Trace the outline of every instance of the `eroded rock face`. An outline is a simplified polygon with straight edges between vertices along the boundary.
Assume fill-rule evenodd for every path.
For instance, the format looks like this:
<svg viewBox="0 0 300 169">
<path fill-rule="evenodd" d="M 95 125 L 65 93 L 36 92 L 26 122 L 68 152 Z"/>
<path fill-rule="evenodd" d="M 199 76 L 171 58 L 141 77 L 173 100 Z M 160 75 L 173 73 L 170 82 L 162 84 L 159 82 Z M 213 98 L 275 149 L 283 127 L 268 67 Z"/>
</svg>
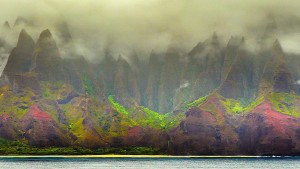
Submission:
<svg viewBox="0 0 300 169">
<path fill-rule="evenodd" d="M 126 106 L 129 106 L 128 99 L 132 98 L 138 102 L 140 102 L 141 98 L 140 95 L 137 81 L 137 77 L 135 73 L 132 69 L 128 62 L 123 58 L 120 56 L 117 62 L 116 72 L 115 77 L 114 84 L 114 88 L 116 99 L 122 104 Z"/>
<path fill-rule="evenodd" d="M 175 78 L 180 80 L 179 85 L 177 81 L 177 87 L 175 90 L 175 95 L 167 98 L 172 98 L 173 104 L 172 110 L 181 109 L 186 102 L 190 102 L 198 98 L 209 94 L 219 86 L 221 82 L 222 70 L 224 59 L 223 51 L 217 34 L 213 34 L 213 36 L 203 42 L 199 42 L 188 54 L 188 55 L 180 58 L 181 62 L 178 67 L 181 68 L 180 78 Z"/>
<path fill-rule="evenodd" d="M 41 111 L 39 107 L 35 105 L 32 105 L 29 110 L 23 118 L 21 122 L 22 130 L 24 131 L 24 135 L 28 140 L 30 145 L 42 147 L 57 146 L 67 146 L 71 144 L 72 140 L 68 134 L 70 134 L 66 131 L 62 130 L 59 126 L 49 114 L 45 112 Z"/>
<path fill-rule="evenodd" d="M 22 134 L 19 129 L 19 125 L 18 122 L 11 113 L 4 113 L 0 115 L 0 137 L 5 138 L 11 140 L 17 140 L 21 138 Z"/>
<path fill-rule="evenodd" d="M 29 72 L 32 64 L 33 59 L 33 55 L 35 43 L 34 42 L 30 35 L 26 32 L 27 31 L 23 29 L 20 33 L 17 45 L 12 51 L 8 59 L 7 64 L 3 72 L 9 79 L 12 84 L 15 74 Z"/>
<path fill-rule="evenodd" d="M 206 102 L 199 106 L 192 108 L 186 112 L 186 117 L 177 128 L 170 132 L 170 145 L 168 150 L 174 154 L 225 155 L 235 155 L 239 154 L 256 155 L 294 155 L 298 153 L 300 149 L 300 119 L 295 117 L 283 114 L 274 110 L 275 108 L 268 98 L 263 101 L 249 112 L 245 114 L 237 115 L 227 113 L 221 103 L 223 98 L 210 96 Z"/>
<path fill-rule="evenodd" d="M 85 148 L 86 147 L 92 148 L 101 146 L 101 147 L 105 146 L 103 138 L 99 133 L 96 128 L 97 125 L 93 123 L 93 121 L 88 117 L 84 117 L 82 124 L 84 128 L 84 137 L 82 142 L 82 146 L 83 144 Z"/>
<path fill-rule="evenodd" d="M 147 100 L 146 106 L 155 111 L 159 111 L 159 86 L 156 84 L 160 84 L 161 78 L 161 72 L 163 64 L 163 55 L 155 54 L 153 51 L 150 56 L 149 63 L 148 78 L 145 92 L 146 102 Z"/>
<path fill-rule="evenodd" d="M 79 56 L 73 48 L 71 35 L 66 24 L 62 23 L 57 30 L 61 36 L 62 46 L 58 47 L 50 31 L 46 30 L 41 33 L 36 44 L 24 29 L 20 33 L 18 43 L 11 53 L 1 81 L 0 91 L 0 137 L 12 140 L 27 140 L 30 145 L 43 147 L 56 146 L 78 146 L 90 148 L 142 146 L 158 148 L 171 154 L 194 155 L 238 155 L 242 154 L 251 155 L 299 155 L 300 149 L 300 119 L 293 115 L 284 115 L 286 109 L 300 113 L 300 99 L 292 94 L 300 76 L 298 56 L 287 62 L 286 55 L 281 48 L 279 41 L 275 41 L 272 48 L 264 48 L 259 52 L 254 54 L 247 49 L 245 39 L 238 37 L 232 37 L 227 46 L 223 47 L 216 34 L 207 40 L 199 43 L 188 53 L 170 45 L 166 53 L 157 54 L 153 52 L 148 62 L 141 63 L 136 53 L 129 58 L 114 59 L 107 50 L 104 60 L 100 64 L 90 63 L 83 56 Z M 244 100 L 256 99 L 258 95 L 263 97 L 263 101 L 259 105 L 253 104 L 248 111 L 238 106 L 244 112 L 228 112 L 237 105 L 225 103 L 229 98 Z M 180 125 L 162 124 L 160 120 L 168 117 L 151 111 L 152 110 L 162 113 L 174 111 L 181 115 L 185 112 L 185 118 L 180 117 Z M 281 104 L 275 105 L 266 95 L 278 92 L 288 94 L 275 100 Z M 205 95 L 209 95 L 204 102 L 191 107 L 186 105 Z M 21 18 L 16 22 L 16 26 L 29 23 Z M 116 101 L 112 102 L 108 99 L 113 94 Z M 152 109 L 146 112 L 141 106 Z M 4 41 L 0 39 L 0 46 L 4 45 Z M 265 34 L 265 39 L 272 35 Z M 286 99 L 295 101 L 282 101 Z M 64 50 L 60 53 L 59 48 Z"/>
<path fill-rule="evenodd" d="M 56 146 L 66 146 L 75 145 L 89 148 L 118 147 L 131 147 L 131 146 L 159 148 L 162 152 L 166 152 L 177 155 L 249 155 L 296 155 L 300 150 L 300 119 L 293 116 L 288 116 L 276 111 L 273 103 L 266 97 L 259 105 L 254 107 L 244 114 L 230 114 L 224 105 L 225 98 L 216 93 L 211 95 L 202 103 L 191 108 L 186 112 L 186 116 L 179 125 L 169 131 L 148 126 L 140 126 L 134 123 L 131 123 L 125 115 L 117 111 L 106 102 L 93 102 L 93 100 L 85 96 L 81 96 L 75 97 L 65 104 L 58 104 L 56 100 L 37 98 L 28 102 L 29 107 L 19 106 L 6 113 L 0 114 L 0 136 L 7 139 L 14 140 L 20 140 L 24 139 L 28 140 L 30 145 L 43 147 Z M 299 106 L 300 99 L 293 95 L 294 99 L 292 102 L 279 102 L 288 106 Z M 70 106 L 68 111 L 64 112 L 60 107 Z M 277 100 L 291 96 L 287 93 L 281 96 Z M 13 112 L 21 113 L 26 109 L 24 116 L 17 115 Z M 29 97 L 24 93 L 24 98 Z M 8 96 L 4 96 L 9 100 Z"/>
<path fill-rule="evenodd" d="M 209 155 L 220 154 L 218 155 L 233 154 L 238 154 L 239 150 L 237 146 L 238 141 L 238 136 L 233 125 L 231 117 L 226 115 L 226 111 L 224 107 L 221 106 L 219 98 L 216 96 L 212 96 L 208 101 L 199 107 L 195 107 L 186 112 L 186 117 L 180 124 L 177 128 L 170 133 L 172 147 L 168 149 L 173 152 L 171 153 L 178 154 L 190 154 Z"/>
<path fill-rule="evenodd" d="M 257 84 L 255 84 L 254 73 L 254 61 L 253 56 L 246 50 L 242 48 L 245 46 L 240 46 L 239 50 L 237 51 L 236 56 L 223 83 L 221 85 L 218 91 L 223 96 L 229 98 L 236 98 L 234 99 L 243 98 L 250 99 L 255 97 L 257 92 Z"/>
<path fill-rule="evenodd" d="M 261 78 L 259 86 L 259 92 L 260 94 L 267 93 L 273 90 L 273 91 L 278 92 L 295 92 L 295 87 L 292 79 L 292 75 L 288 67 L 288 64 L 287 59 L 278 40 L 276 40 L 272 46 L 271 55 L 270 59 L 266 62 Z"/>
<path fill-rule="evenodd" d="M 244 154 L 263 155 L 277 154 L 280 155 L 291 155 L 299 151 L 300 141 L 299 133 L 300 129 L 300 123 L 299 119 L 294 117 L 282 114 L 273 110 L 270 101 L 265 101 L 258 106 L 248 114 L 243 116 L 241 119 L 240 124 L 238 131 L 240 139 L 240 148 Z"/>
<path fill-rule="evenodd" d="M 27 88 L 31 89 L 32 91 L 38 94 L 42 91 L 41 90 L 39 82 L 36 76 L 36 74 L 32 73 L 25 73 L 21 74 L 16 74 L 14 78 L 13 85 L 13 89 L 14 91 L 18 91 L 23 90 Z"/>
<path fill-rule="evenodd" d="M 160 148 L 160 149 L 165 151 L 167 150 L 169 137 L 167 133 L 167 132 L 151 128 L 146 128 L 138 126 L 133 126 L 135 127 L 128 127 L 127 133 L 126 136 L 122 137 L 121 138 L 120 140 L 122 141 L 120 146 L 128 147 L 128 146 L 132 147 L 136 146 L 137 147 L 148 147 L 148 146 Z"/>
<path fill-rule="evenodd" d="M 286 93 L 295 92 L 295 86 L 294 86 L 291 74 L 286 64 L 280 64 L 276 69 L 273 76 L 274 76 L 274 80 L 273 89 L 275 92 L 282 92 Z"/>
<path fill-rule="evenodd" d="M 180 85 L 180 77 L 182 72 L 181 65 L 181 61 L 182 55 L 180 51 L 175 49 L 176 48 L 169 47 L 169 48 L 166 53 L 165 62 L 165 63 L 161 70 L 161 74 L 160 78 L 158 98 L 159 102 L 158 108 L 159 112 L 163 113 L 165 112 L 169 112 L 173 110 L 173 101 L 175 94 L 176 90 Z"/>
<path fill-rule="evenodd" d="M 58 81 L 62 81 L 66 80 L 65 73 L 63 67 L 63 61 L 61 57 L 57 46 L 55 41 L 52 36 L 51 32 L 47 29 L 42 32 L 35 46 L 35 50 L 33 54 L 33 59 L 34 59 L 32 64 L 31 71 L 37 73 L 38 79 L 42 81 L 49 81 L 53 82 Z"/>
<path fill-rule="evenodd" d="M 173 136 L 174 152 L 176 154 L 212 154 L 216 149 L 212 147 L 216 145 L 218 134 L 215 128 L 217 127 L 213 124 L 217 122 L 214 117 L 208 112 L 204 112 L 197 110 L 193 109 L 187 112 L 187 116 L 185 120 L 181 122 L 180 127 L 177 128 Z M 208 148 L 211 147 L 213 148 Z"/>
</svg>

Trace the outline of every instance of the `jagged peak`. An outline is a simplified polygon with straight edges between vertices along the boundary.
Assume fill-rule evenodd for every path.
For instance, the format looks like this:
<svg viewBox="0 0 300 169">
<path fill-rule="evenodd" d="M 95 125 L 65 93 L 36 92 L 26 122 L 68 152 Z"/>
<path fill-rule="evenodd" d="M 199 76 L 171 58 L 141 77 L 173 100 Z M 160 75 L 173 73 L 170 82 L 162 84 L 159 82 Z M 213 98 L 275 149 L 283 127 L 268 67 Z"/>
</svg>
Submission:
<svg viewBox="0 0 300 169">
<path fill-rule="evenodd" d="M 242 36 L 231 36 L 227 44 L 228 48 L 230 46 L 240 46 L 240 45 L 245 43 L 245 38 Z"/>
<path fill-rule="evenodd" d="M 5 21 L 3 26 L 5 27 L 3 28 L 11 29 L 10 25 L 8 21 Z"/>
<path fill-rule="evenodd" d="M 20 16 L 19 15 L 15 21 L 14 26 L 15 27 L 23 23 L 23 24 L 27 25 L 28 24 L 28 20 Z"/>
<path fill-rule="evenodd" d="M 275 58 L 282 60 L 280 61 L 285 61 L 285 55 L 282 48 L 280 43 L 278 39 L 276 39 L 273 44 L 272 49 L 272 50 L 274 57 L 277 57 Z"/>
<path fill-rule="evenodd" d="M 20 35 L 25 34 L 29 35 L 28 34 L 27 31 L 23 28 L 22 30 L 21 28 Z"/>
<path fill-rule="evenodd" d="M 277 23 L 273 16 L 271 16 L 270 18 L 269 16 L 269 21 L 266 26 L 266 31 L 269 31 L 267 32 L 271 31 L 275 31 L 277 28 Z"/>
<path fill-rule="evenodd" d="M 40 39 L 47 38 L 52 38 L 52 35 L 49 29 L 45 29 L 47 30 L 42 31 L 40 35 Z"/>
<path fill-rule="evenodd" d="M 124 58 L 120 53 L 117 61 L 121 63 L 123 62 L 127 62 L 125 58 Z"/>
<path fill-rule="evenodd" d="M 219 38 L 216 32 L 214 32 L 211 38 L 211 44 L 214 46 L 219 46 L 220 45 Z"/>
<path fill-rule="evenodd" d="M 189 56 L 193 56 L 194 55 L 200 51 L 204 50 L 203 49 L 203 42 L 199 42 L 188 54 Z"/>
<path fill-rule="evenodd" d="M 271 84 L 276 86 L 272 88 L 279 88 L 275 85 L 283 85 L 288 86 L 289 82 L 289 78 L 285 79 L 280 79 L 283 74 L 289 75 L 287 76 L 282 76 L 285 77 L 289 77 L 290 72 L 287 67 L 287 63 L 284 52 L 282 50 L 280 43 L 278 39 L 276 39 L 273 44 L 272 51 L 272 55 L 270 59 L 266 62 L 262 76 L 262 79 L 260 85 L 260 92 L 258 93 L 262 94 L 269 91 L 271 88 Z M 276 77 L 277 81 L 272 78 Z M 288 82 L 288 83 L 285 84 L 285 82 Z"/>
<path fill-rule="evenodd" d="M 218 36 L 216 32 L 214 32 L 213 31 L 212 40 L 217 40 L 218 38 Z"/>
<path fill-rule="evenodd" d="M 273 44 L 273 48 L 280 48 L 281 50 L 281 45 L 278 39 L 275 39 L 274 43 Z"/>
<path fill-rule="evenodd" d="M 219 40 L 219 38 L 216 32 L 214 32 L 212 36 L 204 41 L 205 42 L 200 42 L 194 47 L 193 48 L 188 54 L 188 56 L 193 57 L 197 54 L 201 54 L 203 52 L 207 50 L 216 51 L 220 49 L 221 44 Z"/>
<path fill-rule="evenodd" d="M 274 37 L 276 33 L 277 29 L 277 22 L 275 21 L 274 16 L 268 16 L 267 18 L 267 22 L 265 26 L 265 29 L 261 37 L 262 39 L 263 40 Z"/>
<path fill-rule="evenodd" d="M 295 87 L 293 83 L 291 73 L 288 68 L 286 64 L 284 63 L 280 63 L 275 69 L 274 74 L 273 81 L 274 79 L 273 90 L 276 92 L 281 92 L 288 93 L 295 92 Z"/>
<path fill-rule="evenodd" d="M 162 55 L 158 53 L 153 50 L 152 50 L 150 54 L 149 61 L 149 63 L 153 63 L 154 61 L 154 63 L 158 61 L 161 62 L 164 60 L 164 55 Z"/>
<path fill-rule="evenodd" d="M 72 38 L 69 28 L 69 27 L 66 21 L 62 21 L 56 24 L 56 33 L 58 33 L 61 38 L 61 39 L 64 43 L 68 43 L 73 41 Z"/>
<path fill-rule="evenodd" d="M 24 29 L 23 28 L 20 32 L 19 36 L 19 40 L 21 38 L 25 38 L 30 37 L 31 38 L 27 31 Z"/>
<path fill-rule="evenodd" d="M 105 65 L 103 66 L 108 66 L 115 65 L 117 63 L 117 59 L 116 58 L 112 56 L 111 52 L 108 48 L 107 50 L 106 48 L 105 53 L 103 60 L 101 64 Z"/>
<path fill-rule="evenodd" d="M 242 36 L 241 43 L 244 44 L 245 42 L 246 41 L 244 36 Z"/>
<path fill-rule="evenodd" d="M 131 67 L 129 63 L 126 59 L 125 57 L 120 54 L 117 61 L 117 65 L 119 70 L 123 71 L 125 69 L 131 69 Z"/>
<path fill-rule="evenodd" d="M 105 55 L 105 59 L 103 60 L 113 62 L 118 61 L 110 54 L 112 53 L 108 53 L 106 54 Z"/>
<path fill-rule="evenodd" d="M 17 45 L 19 47 L 25 44 L 27 45 L 29 44 L 33 45 L 34 44 L 34 40 L 32 38 L 27 32 L 25 29 L 22 29 L 20 32 Z"/>
<path fill-rule="evenodd" d="M 47 30 L 42 31 L 39 38 L 37 42 L 37 46 L 41 48 L 45 48 L 46 46 L 46 48 L 50 46 L 57 48 L 55 40 L 53 38 L 51 33 L 49 29 L 45 29 Z"/>
<path fill-rule="evenodd" d="M 211 36 L 203 42 L 199 42 L 193 49 L 198 49 L 202 47 L 200 46 L 208 46 L 219 47 L 220 45 L 219 37 L 215 31 L 212 35 L 213 36 Z"/>
<path fill-rule="evenodd" d="M 138 57 L 138 53 L 136 51 L 132 51 L 130 55 L 129 56 L 130 60 L 133 60 L 135 62 L 140 62 L 141 61 L 139 55 Z"/>
</svg>

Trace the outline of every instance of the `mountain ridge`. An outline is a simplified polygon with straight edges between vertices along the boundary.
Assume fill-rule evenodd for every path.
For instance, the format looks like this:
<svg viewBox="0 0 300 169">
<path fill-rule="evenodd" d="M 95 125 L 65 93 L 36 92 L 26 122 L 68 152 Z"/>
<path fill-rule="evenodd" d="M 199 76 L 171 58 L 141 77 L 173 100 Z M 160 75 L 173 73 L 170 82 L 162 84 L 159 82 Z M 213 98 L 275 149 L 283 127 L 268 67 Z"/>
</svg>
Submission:
<svg viewBox="0 0 300 169">
<path fill-rule="evenodd" d="M 171 45 L 165 54 L 158 54 L 153 51 L 147 63 L 140 62 L 135 52 L 129 58 L 121 56 L 116 60 L 107 49 L 102 63 L 89 63 L 82 55 L 74 55 L 74 51 L 66 54 L 73 56 L 65 58 L 61 56 L 61 48 L 56 42 L 52 33 L 49 29 L 42 31 L 36 43 L 23 28 L 19 35 L 18 43 L 11 53 L 2 75 L 0 89 L 0 137 L 18 143 L 26 148 L 31 147 L 47 148 L 52 147 L 72 148 L 77 147 L 93 150 L 100 148 L 145 147 L 158 149 L 158 152 L 177 155 L 274 155 L 294 155 L 300 153 L 300 125 L 300 98 L 296 89 L 295 78 L 300 74 L 295 67 L 290 65 L 290 56 L 284 52 L 278 40 L 274 40 L 272 48 L 257 52 L 252 52 L 246 49 L 247 41 L 244 37 L 232 37 L 226 45 L 222 45 L 216 32 L 208 40 L 199 43 L 189 52 L 185 53 Z M 67 30 L 67 38 L 66 43 L 73 43 Z"/>
</svg>

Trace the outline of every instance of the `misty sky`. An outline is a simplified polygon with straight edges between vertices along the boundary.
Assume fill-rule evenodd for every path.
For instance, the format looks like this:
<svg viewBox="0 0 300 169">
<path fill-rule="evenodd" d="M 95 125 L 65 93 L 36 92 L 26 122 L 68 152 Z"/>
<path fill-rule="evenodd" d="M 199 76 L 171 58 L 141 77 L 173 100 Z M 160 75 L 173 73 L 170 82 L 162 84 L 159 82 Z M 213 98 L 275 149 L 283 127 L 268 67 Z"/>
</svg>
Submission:
<svg viewBox="0 0 300 169">
<path fill-rule="evenodd" d="M 282 43 L 284 49 L 291 52 L 300 53 L 298 47 L 300 44 L 300 25 L 294 24 L 294 20 L 291 18 L 300 16 L 300 1 L 296 0 L 101 0 L 5 0 L 1 0 L 0 21 L 4 22 L 7 19 L 12 26 L 17 17 L 20 16 L 33 20 L 37 23 L 34 28 L 27 28 L 29 33 L 36 39 L 42 30 L 48 28 L 52 28 L 55 23 L 63 21 L 67 22 L 74 41 L 79 52 L 83 53 L 87 57 L 99 57 L 99 53 L 103 52 L 104 48 L 111 47 L 115 55 L 122 54 L 127 54 L 134 50 L 141 55 L 148 55 L 152 49 L 161 52 L 165 51 L 170 43 L 180 44 L 179 46 L 184 49 L 189 50 L 199 42 L 216 32 L 224 41 L 228 40 L 230 36 L 235 35 L 245 36 L 249 42 L 253 41 L 264 29 L 270 18 L 274 18 L 282 28 L 282 32 L 278 32 L 278 37 Z M 291 30 L 289 24 L 293 24 L 293 28 Z M 16 39 L 14 38 L 11 43 L 15 43 Z M 55 37 L 58 42 L 60 37 Z"/>
</svg>

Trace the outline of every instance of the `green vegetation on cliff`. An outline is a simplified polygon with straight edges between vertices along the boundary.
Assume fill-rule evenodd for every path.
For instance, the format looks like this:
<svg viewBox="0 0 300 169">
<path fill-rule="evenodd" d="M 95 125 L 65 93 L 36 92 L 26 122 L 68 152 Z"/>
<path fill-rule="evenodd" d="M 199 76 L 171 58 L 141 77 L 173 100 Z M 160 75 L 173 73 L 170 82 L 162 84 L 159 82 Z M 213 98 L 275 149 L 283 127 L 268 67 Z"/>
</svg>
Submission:
<svg viewBox="0 0 300 169">
<path fill-rule="evenodd" d="M 244 103 L 239 100 L 232 99 L 228 98 L 223 98 L 225 99 L 221 101 L 222 103 L 225 107 L 228 113 L 238 114 L 245 113 L 246 113 L 250 111 L 261 103 L 262 103 L 265 98 L 265 97 L 261 96 L 263 97 L 259 97 L 249 104 L 245 105 Z"/>
<path fill-rule="evenodd" d="M 12 113 L 19 119 L 20 119 L 24 116 L 28 109 L 33 103 L 35 98 L 35 94 L 30 90 L 29 89 L 25 89 L 21 92 L 17 93 L 17 94 L 12 91 L 8 85 L 4 86 L 3 85 L 0 89 L 0 114 L 5 113 Z"/>
<path fill-rule="evenodd" d="M 115 101 L 112 95 L 111 94 L 108 98 L 108 100 L 111 104 L 114 109 L 119 112 L 125 115 L 128 115 L 129 114 L 128 111 L 124 108 L 125 107 Z"/>
<path fill-rule="evenodd" d="M 42 91 L 42 94 L 43 98 L 48 99 L 56 100 L 64 98 L 68 93 L 72 91 L 72 87 L 71 86 L 58 81 L 56 82 L 49 83 L 45 82 L 42 82 L 40 83 Z"/>
<path fill-rule="evenodd" d="M 273 106 L 273 107 L 275 110 L 284 114 L 296 117 L 300 117 L 300 107 L 298 106 L 296 106 L 300 104 L 300 97 L 293 94 L 283 93 L 271 93 L 268 97 L 268 98 Z"/>
<path fill-rule="evenodd" d="M 186 105 L 186 108 L 190 109 L 190 108 L 199 106 L 206 103 L 209 99 L 210 97 L 214 96 L 218 97 L 217 98 L 220 102 L 225 108 L 227 112 L 233 114 L 237 114 L 246 113 L 250 111 L 261 103 L 266 98 L 263 96 L 259 97 L 255 99 L 255 100 L 248 104 L 245 104 L 242 100 L 229 98 L 225 98 L 220 95 L 216 93 L 212 93 L 212 94 L 207 96 L 201 97 L 198 99 Z M 212 113 L 215 113 L 216 109 L 214 104 L 207 104 L 204 109 Z"/>
<path fill-rule="evenodd" d="M 121 113 L 125 115 L 135 122 L 133 124 L 143 127 L 148 127 L 152 128 L 168 130 L 179 125 L 180 121 L 184 118 L 184 114 L 183 113 L 179 113 L 175 114 L 171 112 L 170 113 L 162 114 L 159 113 L 142 106 L 136 107 L 129 110 L 128 110 L 123 106 L 114 100 L 113 96 L 109 96 L 108 99 L 112 106 L 116 111 Z"/>
<path fill-rule="evenodd" d="M 147 155 L 162 154 L 162 153 L 158 148 L 146 147 L 129 147 L 117 148 L 113 147 L 105 148 L 99 148 L 91 149 L 79 147 L 32 147 L 19 141 L 10 141 L 0 138 L 0 155 L 107 155 L 111 154 L 120 155 Z"/>
<path fill-rule="evenodd" d="M 93 96 L 95 95 L 95 86 L 93 80 L 87 76 L 83 76 L 82 79 L 82 80 L 84 84 L 84 90 L 86 94 L 86 95 Z"/>
<path fill-rule="evenodd" d="M 206 102 L 208 97 L 206 96 L 202 96 L 204 97 L 201 97 L 198 99 L 190 103 L 188 103 L 186 107 L 189 109 L 189 108 L 198 106 L 205 102 L 205 100 Z"/>
<path fill-rule="evenodd" d="M 225 99 L 225 101 L 222 101 L 222 102 L 225 107 L 227 111 L 227 112 L 232 113 L 238 114 L 243 112 L 244 111 L 244 107 L 238 100 L 230 99 Z"/>
<path fill-rule="evenodd" d="M 175 114 L 172 112 L 164 114 L 159 114 L 161 113 L 156 112 L 145 107 L 141 107 L 143 112 L 147 115 L 142 119 L 141 119 L 137 122 L 142 126 L 149 126 L 155 128 L 161 129 L 168 130 L 177 126 L 184 117 L 184 113 L 179 113 Z"/>
</svg>

